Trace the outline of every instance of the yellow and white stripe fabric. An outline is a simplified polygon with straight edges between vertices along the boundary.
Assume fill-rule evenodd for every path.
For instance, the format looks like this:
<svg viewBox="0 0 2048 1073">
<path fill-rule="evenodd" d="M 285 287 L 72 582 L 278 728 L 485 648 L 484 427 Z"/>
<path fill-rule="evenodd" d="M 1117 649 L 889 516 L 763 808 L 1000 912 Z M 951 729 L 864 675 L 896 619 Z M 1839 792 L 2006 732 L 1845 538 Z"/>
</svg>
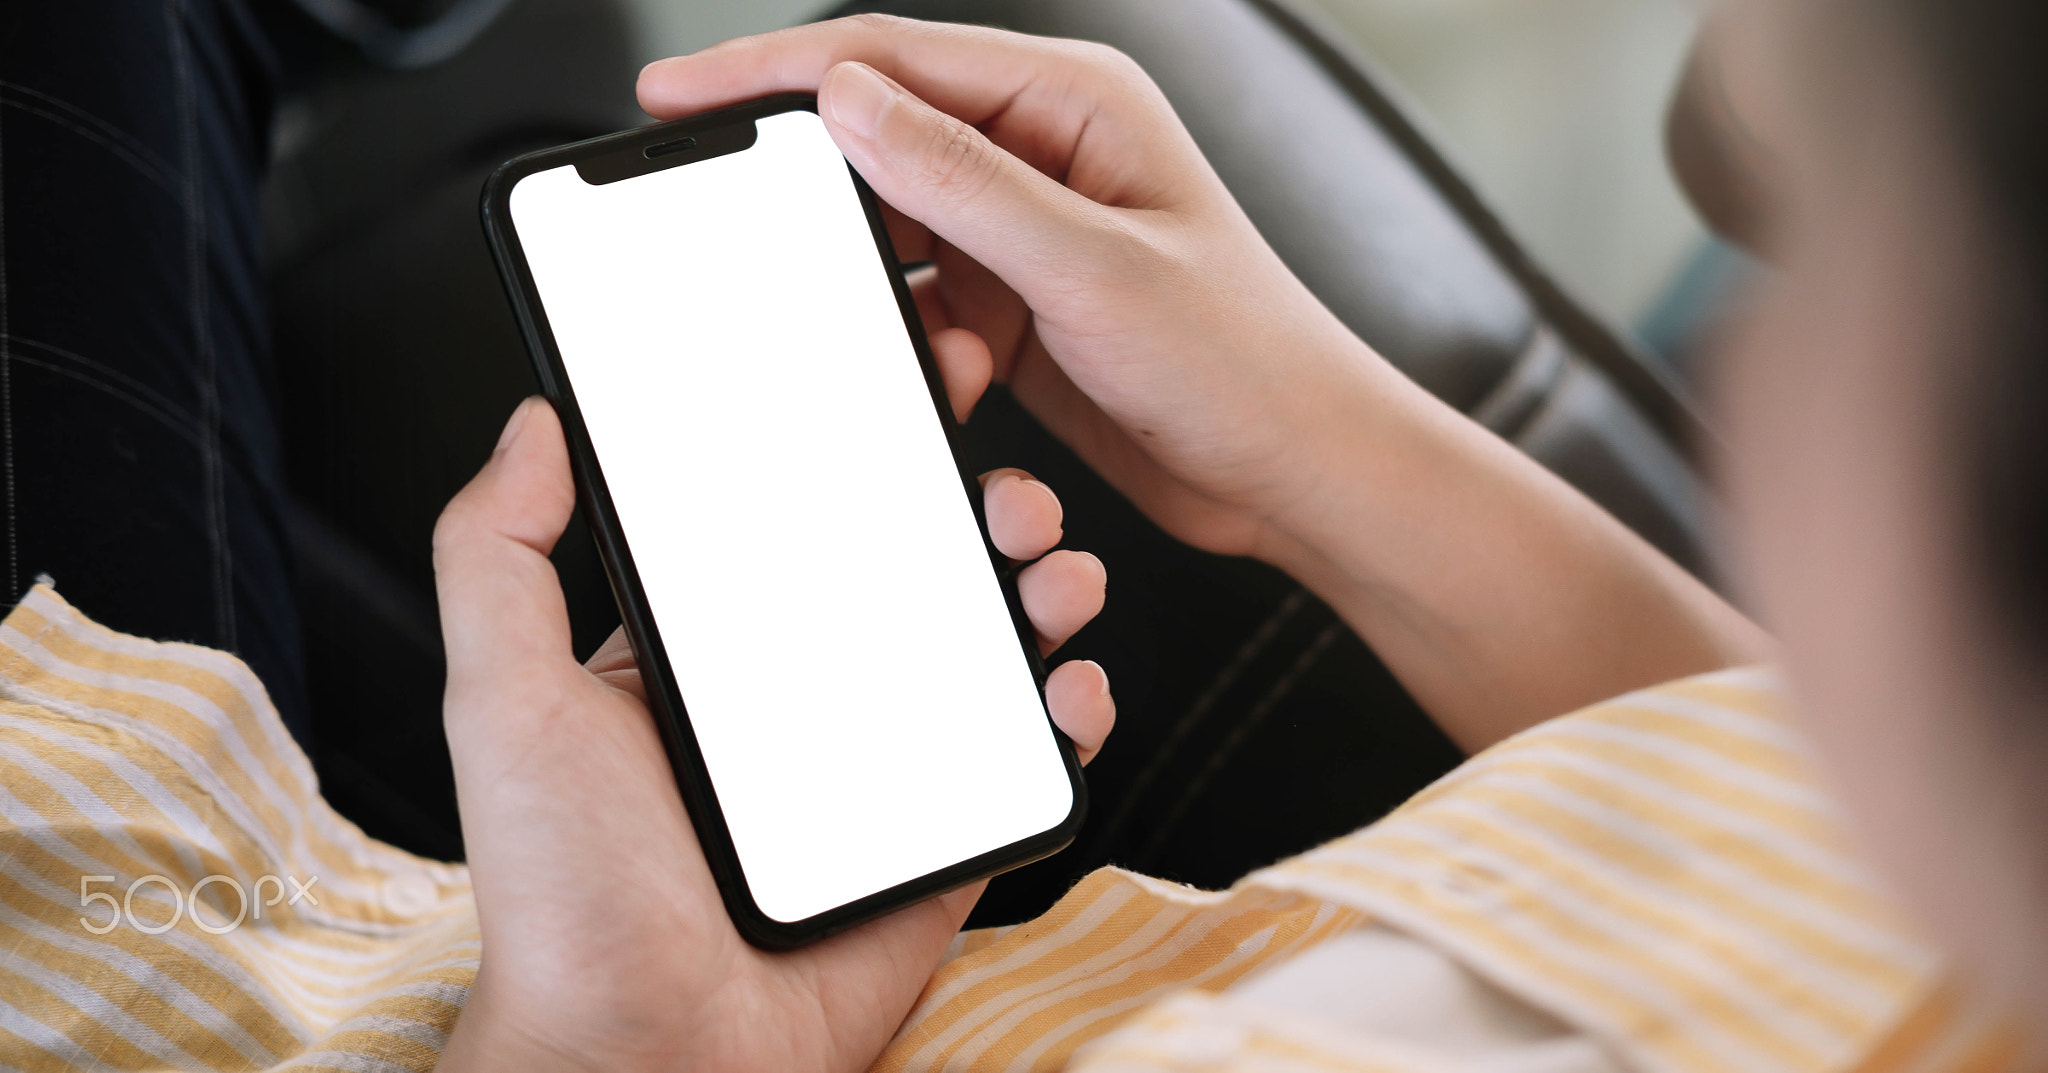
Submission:
<svg viewBox="0 0 2048 1073">
<path fill-rule="evenodd" d="M 1817 790 L 1801 744 L 1779 715 L 1779 684 L 1762 669 L 1701 676 L 1621 698 L 1536 727 L 1479 755 L 1375 825 L 1247 877 L 1227 892 L 1206 893 L 1107 868 L 1091 875 L 1045 917 L 1000 935 L 966 935 L 881 1061 L 882 1070 L 1432 1070 L 1456 1066 L 1408 1041 L 1370 1037 L 1236 999 L 1229 985 L 1262 967 L 1366 922 L 1398 929 L 1454 957 L 1471 971 L 1596 1041 L 1626 1068 L 1656 1073 L 2018 1069 L 2020 1040 L 2008 1026 L 1943 990 L 1936 953 L 1915 936 L 1854 855 L 1832 804 Z"/>
<path fill-rule="evenodd" d="M 1555 720 L 1484 753 L 1380 823 L 1214 893 L 1109 869 L 1096 871 L 1040 920 L 961 936 L 877 1070 L 1430 1070 L 1456 1068 L 1436 1052 L 1245 1002 L 1233 982 L 1366 924 L 1400 930 L 1596 1041 L 1625 1067 L 1652 1073 L 1720 1071 L 1989 1073 L 2019 1067 L 2018 1034 L 1942 986 L 1938 958 L 1903 922 L 1854 857 L 1793 736 L 1775 713 L 1777 689 L 1766 673 L 1743 670 L 1675 683 Z M 480 947 L 466 871 L 379 845 L 334 813 L 247 667 L 221 652 L 131 638 L 96 626 L 40 585 L 0 625 L 0 1069 L 430 1070 L 474 980 Z M 271 903 L 235 925 L 239 889 Z"/>
<path fill-rule="evenodd" d="M 465 869 L 422 860 L 367 838 L 322 801 L 311 770 L 245 664 L 215 650 L 128 638 L 92 623 L 40 585 L 0 625 L 0 951 L 0 1066 L 19 1070 L 336 1068 L 361 1071 L 432 1068 L 476 973 L 479 932 Z M 237 885 L 264 915 L 228 926 L 244 909 Z"/>
</svg>

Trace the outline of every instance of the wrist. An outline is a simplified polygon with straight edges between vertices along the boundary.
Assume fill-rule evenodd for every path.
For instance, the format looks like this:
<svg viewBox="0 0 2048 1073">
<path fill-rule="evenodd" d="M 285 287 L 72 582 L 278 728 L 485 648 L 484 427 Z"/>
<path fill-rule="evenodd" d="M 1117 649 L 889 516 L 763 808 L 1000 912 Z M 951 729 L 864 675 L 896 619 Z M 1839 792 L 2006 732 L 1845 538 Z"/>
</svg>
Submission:
<svg viewBox="0 0 2048 1073">
<path fill-rule="evenodd" d="M 534 1019 L 509 1015 L 492 998 L 492 993 L 480 975 L 445 1045 L 435 1073 L 589 1073 L 594 1070 L 619 1068 L 588 1057 L 567 1054 L 537 1031 Z"/>
<path fill-rule="evenodd" d="M 1339 608 L 1348 606 L 1360 585 L 1332 555 L 1278 527 L 1269 525 L 1260 530 L 1256 543 L 1248 553 L 1251 557 L 1285 573 L 1326 603 Z"/>
<path fill-rule="evenodd" d="M 1420 513 L 1409 500 L 1431 483 L 1432 437 L 1442 436 L 1441 404 L 1347 331 L 1326 354 L 1312 383 L 1295 385 L 1290 394 L 1296 402 L 1280 419 L 1294 444 L 1284 491 L 1259 514 L 1262 524 L 1252 556 L 1289 573 L 1319 593 L 1370 579 L 1371 551 Z"/>
</svg>

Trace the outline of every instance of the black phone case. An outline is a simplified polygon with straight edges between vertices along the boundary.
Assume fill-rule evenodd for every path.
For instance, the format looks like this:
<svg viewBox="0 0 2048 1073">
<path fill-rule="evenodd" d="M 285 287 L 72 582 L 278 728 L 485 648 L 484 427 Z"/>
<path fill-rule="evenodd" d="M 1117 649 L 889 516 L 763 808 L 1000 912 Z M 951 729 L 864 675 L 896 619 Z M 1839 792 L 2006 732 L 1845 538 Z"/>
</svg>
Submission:
<svg viewBox="0 0 2048 1073">
<path fill-rule="evenodd" d="M 1086 791 L 1072 743 L 1054 727 L 1072 787 L 1073 806 L 1065 820 L 1048 831 L 800 921 L 781 923 L 763 914 L 750 893 L 657 630 L 508 210 L 510 192 L 519 179 L 540 171 L 574 164 L 587 182 L 602 184 L 747 149 L 755 143 L 755 120 L 795 110 L 817 111 L 815 96 L 790 93 L 525 155 L 501 165 L 486 182 L 481 200 L 484 231 L 544 392 L 560 415 L 572 461 L 580 504 L 590 525 L 646 685 L 649 701 L 692 823 L 732 920 L 749 943 L 772 950 L 802 945 L 958 887 L 1049 856 L 1073 841 L 1085 815 Z M 872 190 L 849 168 L 929 389 L 1008 605 L 1042 697 L 1046 672 L 1005 558 L 990 543 L 977 479 L 962 463 L 960 433 Z"/>
</svg>

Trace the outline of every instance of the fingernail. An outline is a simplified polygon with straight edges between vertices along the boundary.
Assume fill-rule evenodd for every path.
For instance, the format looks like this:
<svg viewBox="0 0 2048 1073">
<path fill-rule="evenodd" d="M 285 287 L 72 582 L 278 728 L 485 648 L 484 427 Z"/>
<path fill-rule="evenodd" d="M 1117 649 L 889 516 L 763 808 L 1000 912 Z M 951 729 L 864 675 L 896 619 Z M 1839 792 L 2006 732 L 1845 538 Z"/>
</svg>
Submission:
<svg viewBox="0 0 2048 1073">
<path fill-rule="evenodd" d="M 1100 664 L 1092 660 L 1084 660 L 1084 662 L 1094 667 L 1098 672 L 1100 682 L 1099 689 L 1099 695 L 1105 697 L 1111 695 L 1111 690 L 1107 674 Z"/>
<path fill-rule="evenodd" d="M 515 442 L 528 419 L 533 406 L 537 403 L 539 397 L 529 397 L 520 404 L 508 420 L 494 449 L 494 454 L 503 452 Z"/>
<path fill-rule="evenodd" d="M 1062 510 L 1061 505 L 1057 496 L 1050 487 L 1031 477 L 1020 475 L 1012 475 L 997 483 L 1014 483 L 1020 490 L 1034 492 L 1048 502 L 1054 510 Z"/>
<path fill-rule="evenodd" d="M 862 138 L 873 138 L 883 112 L 897 95 L 895 88 L 870 67 L 856 62 L 846 62 L 834 68 L 828 99 L 832 117 L 838 124 Z"/>
<path fill-rule="evenodd" d="M 1032 489 L 1042 494 L 1053 502 L 1056 507 L 1059 503 L 1057 495 L 1048 485 L 1032 477 L 1019 475 L 1016 479 L 1022 487 Z"/>
</svg>

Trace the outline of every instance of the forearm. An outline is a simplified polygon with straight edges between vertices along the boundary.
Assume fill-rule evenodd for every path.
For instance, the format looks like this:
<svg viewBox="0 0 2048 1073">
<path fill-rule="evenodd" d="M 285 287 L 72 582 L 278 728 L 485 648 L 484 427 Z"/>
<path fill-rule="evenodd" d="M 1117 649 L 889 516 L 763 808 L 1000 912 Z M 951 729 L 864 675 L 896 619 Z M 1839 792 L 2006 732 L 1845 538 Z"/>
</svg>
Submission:
<svg viewBox="0 0 2048 1073">
<path fill-rule="evenodd" d="M 1462 747 L 1474 751 L 1543 719 L 1641 686 L 1767 657 L 1769 638 L 1725 601 L 1575 490 L 1509 445 L 1429 395 L 1362 347 L 1339 386 L 1323 393 L 1308 422 L 1318 439 L 1310 491 L 1272 517 L 1258 554 L 1296 576 L 1337 610 L 1370 644 L 1421 704 Z"/>
</svg>

